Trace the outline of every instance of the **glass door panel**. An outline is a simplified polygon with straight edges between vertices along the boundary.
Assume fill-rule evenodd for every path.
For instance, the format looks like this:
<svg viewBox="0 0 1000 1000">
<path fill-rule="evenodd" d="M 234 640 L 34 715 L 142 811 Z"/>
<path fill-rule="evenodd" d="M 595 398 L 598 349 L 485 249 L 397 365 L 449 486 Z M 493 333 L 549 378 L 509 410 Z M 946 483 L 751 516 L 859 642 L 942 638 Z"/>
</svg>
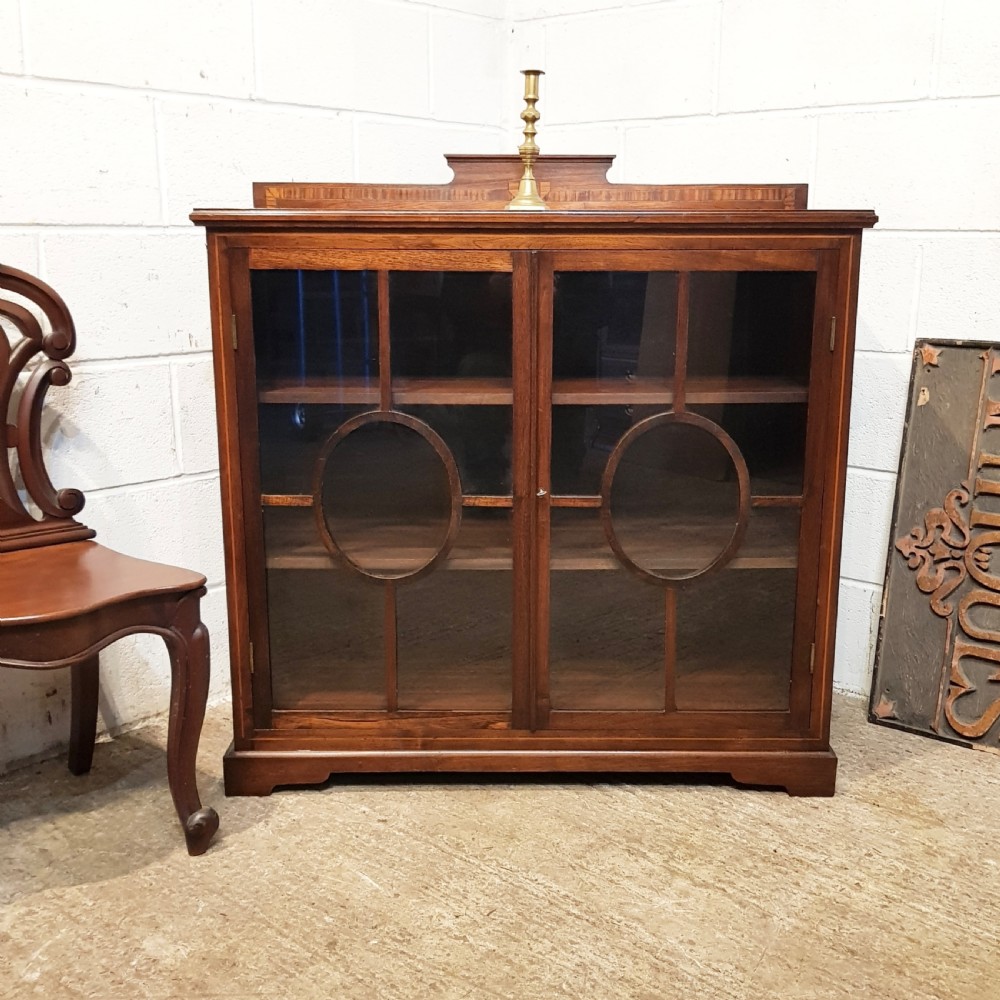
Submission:
<svg viewBox="0 0 1000 1000">
<path fill-rule="evenodd" d="M 377 388 L 379 356 L 378 352 L 375 271 L 365 270 L 341 271 L 253 270 L 251 274 L 251 297 L 258 390 L 263 401 L 277 402 L 270 393 L 290 387 L 338 385 L 349 391 Z"/>
<path fill-rule="evenodd" d="M 319 455 L 328 436 L 348 420 L 369 411 L 372 404 L 310 403 L 269 403 L 258 408 L 257 427 L 259 444 L 261 493 L 266 496 L 303 496 L 312 494 L 314 473 Z"/>
<path fill-rule="evenodd" d="M 809 375 L 816 288 L 815 272 L 726 270 L 707 272 L 565 271 L 555 267 L 551 329 L 541 317 L 543 372 L 551 349 L 552 389 L 549 422 L 540 437 L 550 445 L 541 490 L 552 489 L 542 508 L 549 520 L 548 579 L 550 610 L 547 667 L 551 709 L 558 711 L 789 711 L 793 664 L 808 654 L 808 639 L 793 634 L 798 610 L 811 604 L 800 592 L 797 555 L 803 518 Z M 602 366 L 611 329 L 621 373 L 612 381 Z"/>
<path fill-rule="evenodd" d="M 553 510 L 553 563 L 561 568 L 552 571 L 550 590 L 551 619 L 549 645 L 549 679 L 551 707 L 555 710 L 663 710 L 665 686 L 663 596 L 651 587 L 644 587 L 617 563 L 603 536 L 594 511 Z"/>
<path fill-rule="evenodd" d="M 391 343 L 394 398 L 399 404 L 440 403 L 476 405 L 499 404 L 510 406 L 512 399 L 512 274 L 501 272 L 420 272 L 392 272 L 389 276 L 389 310 L 391 317 Z"/>
<path fill-rule="evenodd" d="M 272 707 L 344 712 L 510 712 L 512 708 L 513 592 L 513 484 L 512 277 L 510 272 L 358 271 L 363 255 L 337 254 L 345 269 L 320 271 L 251 271 L 251 303 L 258 398 L 256 433 L 259 458 L 268 623 L 265 641 Z M 425 269 L 431 262 L 423 252 L 415 257 Z"/>
<path fill-rule="evenodd" d="M 591 272 L 559 272 L 555 277 L 554 293 L 559 307 L 553 319 L 552 342 L 552 373 L 556 381 L 580 379 L 597 380 L 599 386 L 587 385 L 592 392 L 603 386 L 610 390 L 622 384 L 637 385 L 644 377 L 659 381 L 673 373 L 675 342 L 675 317 L 677 306 L 677 279 L 673 273 Z"/>
<path fill-rule="evenodd" d="M 462 524 L 445 566 L 454 572 L 437 571 L 397 591 L 398 632 L 398 701 L 400 710 L 465 708 L 485 711 L 510 712 L 512 705 L 511 665 L 512 659 L 512 548 L 510 508 L 465 508 Z"/>
<path fill-rule="evenodd" d="M 266 559 L 266 581 L 273 708 L 304 711 L 344 710 L 357 711 L 384 711 L 387 706 L 384 647 L 382 633 L 383 597 L 376 586 L 359 586 L 357 574 L 335 563 L 316 542 L 316 527 L 312 510 L 292 507 L 266 507 L 263 512 Z"/>
<path fill-rule="evenodd" d="M 680 581 L 702 573 L 724 554 L 741 528 L 741 490 L 733 459 L 720 439 L 705 429 L 712 425 L 681 422 L 673 412 L 645 418 L 620 439 L 606 466 L 602 495 L 607 513 L 606 529 L 617 546 L 619 559 L 632 569 L 660 581 Z"/>
<path fill-rule="evenodd" d="M 374 271 L 326 271 L 252 270 L 251 275 L 251 302 L 258 397 L 258 431 L 262 493 L 269 494 L 304 494 L 311 490 L 310 478 L 323 437 L 349 417 L 372 407 L 378 400 L 378 358 L 376 276 Z"/>
<path fill-rule="evenodd" d="M 787 496 L 801 496 L 804 486 L 804 462 L 808 409 L 807 402 L 777 403 L 690 405 L 689 410 L 704 417 L 719 426 L 732 438 L 747 464 L 752 494 L 756 496 L 776 495 Z"/>
<path fill-rule="evenodd" d="M 461 507 L 461 527 L 441 570 L 397 592 L 399 710 L 444 709 L 510 712 L 512 704 L 512 660 L 513 546 L 511 536 L 513 497 L 512 455 L 514 428 L 512 369 L 513 341 L 512 276 L 510 272 L 448 271 L 440 272 L 391 272 L 388 281 L 394 404 L 438 434 L 457 466 L 456 498 Z"/>
<path fill-rule="evenodd" d="M 700 379 L 726 378 L 744 380 L 747 388 L 756 387 L 761 391 L 780 389 L 783 381 L 805 389 L 808 379 L 815 290 L 815 272 L 780 271 L 691 272 L 689 279 L 688 355 L 687 369 L 693 393 Z"/>
<path fill-rule="evenodd" d="M 513 418 L 512 406 L 451 404 L 403 405 L 396 405 L 399 411 L 413 416 L 431 428 L 444 442 L 456 463 L 464 496 L 493 496 L 510 498 L 512 494 Z"/>
<path fill-rule="evenodd" d="M 680 711 L 736 710 L 743 711 L 788 711 L 796 598 L 796 569 L 769 568 L 764 570 L 738 570 L 706 576 L 695 584 L 679 590 L 676 601 L 675 708 Z"/>
</svg>

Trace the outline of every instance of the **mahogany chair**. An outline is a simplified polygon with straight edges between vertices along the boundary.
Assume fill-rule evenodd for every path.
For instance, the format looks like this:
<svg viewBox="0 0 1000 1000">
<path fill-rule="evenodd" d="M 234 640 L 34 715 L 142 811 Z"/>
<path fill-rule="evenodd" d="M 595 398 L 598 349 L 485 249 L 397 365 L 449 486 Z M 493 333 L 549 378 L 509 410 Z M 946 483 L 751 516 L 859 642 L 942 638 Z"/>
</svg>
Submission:
<svg viewBox="0 0 1000 1000">
<path fill-rule="evenodd" d="M 191 856 L 204 853 L 219 825 L 216 811 L 201 805 L 196 783 L 196 756 L 204 716 L 209 680 L 209 637 L 200 617 L 200 598 L 206 593 L 204 576 L 187 570 L 128 557 L 94 542 L 95 532 L 74 519 L 85 503 L 80 490 L 55 490 L 43 464 L 41 422 L 44 401 L 49 385 L 66 385 L 72 376 L 65 360 L 75 349 L 75 326 L 60 296 L 45 283 L 21 271 L 0 265 L 0 291 L 12 292 L 37 306 L 51 327 L 47 333 L 32 311 L 0 296 L 0 318 L 9 321 L 21 336 L 12 347 L 5 331 L 0 330 L 0 412 L 3 416 L 8 459 L 0 462 L 0 667 L 40 669 L 71 668 L 71 729 L 68 763 L 73 774 L 85 774 L 91 767 L 96 733 L 100 649 L 133 632 L 162 635 L 169 653 L 172 674 L 167 751 L 168 784 Z M 34 357 L 42 354 L 23 387 L 11 424 L 12 397 L 18 377 Z M 33 518 L 20 496 L 11 466 L 15 457 L 25 492 L 42 515 Z"/>
</svg>

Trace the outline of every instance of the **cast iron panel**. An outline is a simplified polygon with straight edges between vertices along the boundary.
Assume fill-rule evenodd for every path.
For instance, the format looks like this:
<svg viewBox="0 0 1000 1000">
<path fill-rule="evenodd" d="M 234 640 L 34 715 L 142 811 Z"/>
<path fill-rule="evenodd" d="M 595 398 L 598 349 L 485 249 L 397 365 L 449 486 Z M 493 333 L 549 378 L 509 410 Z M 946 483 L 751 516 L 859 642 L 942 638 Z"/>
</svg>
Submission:
<svg viewBox="0 0 1000 1000">
<path fill-rule="evenodd" d="M 1000 738 L 1000 561 L 990 562 L 1000 536 L 1000 345 L 986 343 L 917 341 L 901 459 L 870 708 L 870 720 L 964 744 L 996 747 Z"/>
</svg>

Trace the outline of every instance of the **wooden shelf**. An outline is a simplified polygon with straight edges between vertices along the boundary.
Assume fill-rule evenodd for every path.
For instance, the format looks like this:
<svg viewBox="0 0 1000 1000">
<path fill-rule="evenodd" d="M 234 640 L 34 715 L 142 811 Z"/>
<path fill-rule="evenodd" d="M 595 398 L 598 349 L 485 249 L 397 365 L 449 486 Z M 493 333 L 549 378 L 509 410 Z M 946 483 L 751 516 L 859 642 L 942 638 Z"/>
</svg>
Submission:
<svg viewBox="0 0 1000 1000">
<path fill-rule="evenodd" d="M 640 377 L 631 379 L 557 379 L 553 381 L 552 400 L 555 405 L 648 404 L 671 404 L 674 396 L 672 380 Z M 686 399 L 689 404 L 733 403 L 774 403 L 803 402 L 808 399 L 808 386 L 785 378 L 743 377 L 732 378 L 695 376 L 686 380 Z"/>
<path fill-rule="evenodd" d="M 421 524 L 406 528 L 359 525 L 356 531 L 346 529 L 338 533 L 338 541 L 354 559 L 372 573 L 405 573 L 420 567 L 432 558 L 437 548 L 428 542 L 433 530 Z M 266 525 L 266 563 L 269 570 L 323 570 L 337 566 L 319 539 L 311 514 L 291 508 L 272 508 L 280 516 L 269 518 Z M 727 567 L 733 569 L 765 570 L 796 568 L 797 513 L 787 518 L 788 511 L 777 509 L 754 514 L 744 543 Z M 510 535 L 507 518 L 476 520 L 466 516 L 452 551 L 440 568 L 453 570 L 510 571 L 512 567 Z M 609 548 L 596 518 L 583 523 L 552 524 L 551 567 L 553 571 L 603 571 L 624 569 Z M 700 568 L 710 563 L 721 547 L 695 538 L 669 552 L 631 547 L 627 551 L 639 563 L 656 572 L 680 573 Z M 372 542 L 373 535 L 381 538 L 377 544 Z"/>
<path fill-rule="evenodd" d="M 503 378 L 394 378 L 392 386 L 393 401 L 400 405 L 435 404 L 468 405 L 511 405 L 513 401 L 512 380 Z M 557 379 L 553 381 L 552 399 L 553 405 L 671 405 L 673 398 L 673 386 L 670 380 L 654 378 L 614 379 Z M 687 379 L 686 398 L 689 404 L 736 403 L 784 403 L 805 402 L 808 398 L 808 386 L 790 379 L 758 377 L 699 377 Z M 261 383 L 257 397 L 261 403 L 312 404 L 379 404 L 378 379 L 346 378 L 308 378 L 304 380 L 284 379 Z"/>
<path fill-rule="evenodd" d="M 512 382 L 507 378 L 393 378 L 392 393 L 394 403 L 403 405 L 430 404 L 496 405 L 511 405 L 513 401 Z M 261 403 L 352 404 L 378 404 L 380 397 L 378 377 L 372 379 L 352 378 L 308 378 L 304 380 L 282 379 L 259 384 L 258 398 Z"/>
</svg>

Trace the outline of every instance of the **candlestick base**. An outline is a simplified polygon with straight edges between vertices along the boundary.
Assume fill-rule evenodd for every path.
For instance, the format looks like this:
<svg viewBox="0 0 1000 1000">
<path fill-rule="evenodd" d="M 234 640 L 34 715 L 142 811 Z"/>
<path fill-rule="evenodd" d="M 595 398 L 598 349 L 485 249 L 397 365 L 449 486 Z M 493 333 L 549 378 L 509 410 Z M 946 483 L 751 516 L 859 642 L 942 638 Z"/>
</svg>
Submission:
<svg viewBox="0 0 1000 1000">
<path fill-rule="evenodd" d="M 535 177 L 522 177 L 516 195 L 506 207 L 509 210 L 524 210 L 535 211 L 548 209 L 547 205 L 542 198 Z"/>
</svg>

